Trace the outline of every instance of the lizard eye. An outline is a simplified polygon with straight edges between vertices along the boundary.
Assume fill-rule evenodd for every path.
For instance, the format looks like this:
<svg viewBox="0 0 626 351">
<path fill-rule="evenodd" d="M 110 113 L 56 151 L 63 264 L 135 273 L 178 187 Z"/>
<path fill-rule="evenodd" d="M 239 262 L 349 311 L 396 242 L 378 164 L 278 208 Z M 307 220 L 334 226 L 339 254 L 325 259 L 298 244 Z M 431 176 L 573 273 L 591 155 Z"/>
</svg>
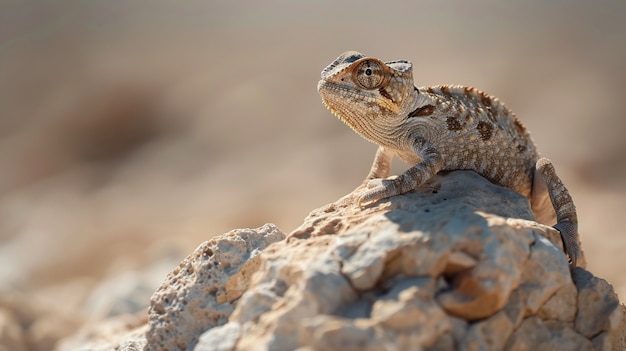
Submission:
<svg viewBox="0 0 626 351">
<path fill-rule="evenodd" d="M 353 74 L 354 79 L 357 84 L 366 89 L 374 89 L 378 88 L 382 85 L 385 80 L 385 71 L 382 66 L 378 61 L 374 60 L 365 60 L 359 64 Z"/>
</svg>

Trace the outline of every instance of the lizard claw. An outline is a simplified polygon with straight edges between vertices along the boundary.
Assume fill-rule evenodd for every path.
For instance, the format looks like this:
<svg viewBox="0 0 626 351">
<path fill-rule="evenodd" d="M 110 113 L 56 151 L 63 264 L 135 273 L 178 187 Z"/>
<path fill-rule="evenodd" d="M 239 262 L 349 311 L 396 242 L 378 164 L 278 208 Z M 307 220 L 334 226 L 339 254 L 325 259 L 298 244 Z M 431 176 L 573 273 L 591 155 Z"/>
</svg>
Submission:
<svg viewBox="0 0 626 351">
<path fill-rule="evenodd" d="M 384 182 L 389 180 L 381 178 L 377 178 L 373 179 L 365 179 L 362 185 L 366 187 L 367 190 L 357 196 L 357 203 L 360 208 L 364 208 L 368 203 L 376 201 L 386 197 L 380 194 L 384 194 L 385 190 Z"/>
<path fill-rule="evenodd" d="M 387 199 L 404 193 L 416 187 L 415 184 L 407 184 L 407 181 L 401 176 L 393 176 L 388 178 L 384 178 L 366 179 L 363 184 L 366 186 L 367 190 L 360 194 L 358 202 L 360 207 L 363 207 L 363 203 L 370 202 L 375 202 L 383 199 Z"/>
<path fill-rule="evenodd" d="M 375 202 L 379 200 L 385 199 L 400 194 L 397 190 L 396 179 L 387 179 L 380 178 L 369 180 L 366 185 L 367 189 L 363 193 L 359 195 L 358 201 L 359 207 L 363 208 L 365 203 Z"/>
<path fill-rule="evenodd" d="M 368 193 L 367 193 L 360 195 L 358 198 L 357 203 L 360 209 L 363 209 L 367 207 L 371 204 L 379 200 L 380 199 L 374 198 L 370 198 L 368 195 Z"/>
</svg>

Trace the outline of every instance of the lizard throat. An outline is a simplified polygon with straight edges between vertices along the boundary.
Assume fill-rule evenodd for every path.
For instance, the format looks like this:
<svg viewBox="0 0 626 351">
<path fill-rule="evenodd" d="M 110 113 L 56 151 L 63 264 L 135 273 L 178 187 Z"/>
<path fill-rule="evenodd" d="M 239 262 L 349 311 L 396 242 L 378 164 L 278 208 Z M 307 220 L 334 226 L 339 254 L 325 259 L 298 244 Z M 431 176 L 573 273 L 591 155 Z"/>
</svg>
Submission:
<svg viewBox="0 0 626 351">
<path fill-rule="evenodd" d="M 393 137 L 395 128 L 391 124 L 383 123 L 379 123 L 381 116 L 362 116 L 351 113 L 353 111 L 348 112 L 332 107 L 324 98 L 322 100 L 327 109 L 341 121 L 348 126 L 355 132 L 362 137 L 367 140 L 378 145 L 383 145 L 389 147 L 397 147 L 398 138 Z M 384 136 L 388 135 L 392 136 L 389 140 Z M 374 123 L 374 119 L 378 119 L 378 123 Z"/>
<path fill-rule="evenodd" d="M 341 121 L 348 126 L 353 130 L 359 134 L 360 134 L 360 132 L 358 128 L 354 125 L 354 121 L 350 118 L 345 118 L 343 114 L 338 110 L 334 108 L 323 99 L 322 100 L 322 101 L 325 107 L 335 116 Z"/>
<path fill-rule="evenodd" d="M 367 93 L 360 92 L 356 89 L 322 79 L 318 84 L 318 91 L 322 99 L 322 101 L 329 111 L 358 134 L 369 141 L 381 145 L 389 146 L 393 145 L 394 147 L 398 140 L 388 140 L 387 136 L 396 134 L 397 126 L 394 122 L 398 122 L 395 117 L 398 113 L 399 107 L 396 103 L 383 96 L 368 95 Z"/>
</svg>

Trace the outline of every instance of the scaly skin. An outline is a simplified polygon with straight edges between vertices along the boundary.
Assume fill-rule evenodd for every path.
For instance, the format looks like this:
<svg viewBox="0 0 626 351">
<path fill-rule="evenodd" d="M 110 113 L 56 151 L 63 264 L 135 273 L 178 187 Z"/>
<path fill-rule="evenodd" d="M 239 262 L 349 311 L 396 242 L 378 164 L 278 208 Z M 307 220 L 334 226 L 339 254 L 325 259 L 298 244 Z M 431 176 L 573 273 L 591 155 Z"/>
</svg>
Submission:
<svg viewBox="0 0 626 351">
<path fill-rule="evenodd" d="M 576 209 L 569 193 L 557 175 L 551 162 L 545 158 L 541 158 L 529 133 L 512 112 L 497 99 L 472 87 L 454 86 L 414 87 L 411 62 L 402 60 L 386 62 L 353 51 L 344 53 L 322 71 L 322 78 L 318 84 L 318 91 L 329 110 L 361 136 L 379 146 L 371 170 L 366 179 L 370 188 L 359 197 L 359 205 L 384 199 L 411 191 L 440 171 L 473 170 L 496 184 L 512 189 L 529 199 L 537 221 L 545 224 L 556 223 L 555 228 L 560 231 L 572 268 L 576 266 L 577 261 L 581 254 L 578 237 Z M 387 179 L 394 154 L 412 167 L 394 179 Z"/>
</svg>

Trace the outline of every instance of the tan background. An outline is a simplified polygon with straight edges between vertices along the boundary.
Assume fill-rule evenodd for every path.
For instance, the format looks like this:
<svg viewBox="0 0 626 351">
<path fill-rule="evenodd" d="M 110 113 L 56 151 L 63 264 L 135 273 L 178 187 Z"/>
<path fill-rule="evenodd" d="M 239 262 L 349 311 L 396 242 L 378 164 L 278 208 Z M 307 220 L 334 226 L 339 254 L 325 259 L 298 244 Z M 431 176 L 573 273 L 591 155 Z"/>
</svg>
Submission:
<svg viewBox="0 0 626 351">
<path fill-rule="evenodd" d="M 515 4 L 496 1 L 414 1 L 408 2 L 314 1 L 171 1 L 121 2 L 68 0 L 55 2 L 21 1 L 0 2 L 0 291 L 45 294 L 71 290 L 76 294 L 63 303 L 78 308 L 99 279 L 142 267 L 168 255 L 176 262 L 202 241 L 233 228 L 256 227 L 270 221 L 289 233 L 311 209 L 332 201 L 355 188 L 367 172 L 375 150 L 325 110 L 315 90 L 320 71 L 344 50 L 357 50 L 384 60 L 407 59 L 413 61 L 416 85 L 453 83 L 473 85 L 504 100 L 530 129 L 542 153 L 554 161 L 576 201 L 589 268 L 626 295 L 626 237 L 623 232 L 626 204 L 626 88 L 626 1 L 528 1 Z"/>
</svg>

